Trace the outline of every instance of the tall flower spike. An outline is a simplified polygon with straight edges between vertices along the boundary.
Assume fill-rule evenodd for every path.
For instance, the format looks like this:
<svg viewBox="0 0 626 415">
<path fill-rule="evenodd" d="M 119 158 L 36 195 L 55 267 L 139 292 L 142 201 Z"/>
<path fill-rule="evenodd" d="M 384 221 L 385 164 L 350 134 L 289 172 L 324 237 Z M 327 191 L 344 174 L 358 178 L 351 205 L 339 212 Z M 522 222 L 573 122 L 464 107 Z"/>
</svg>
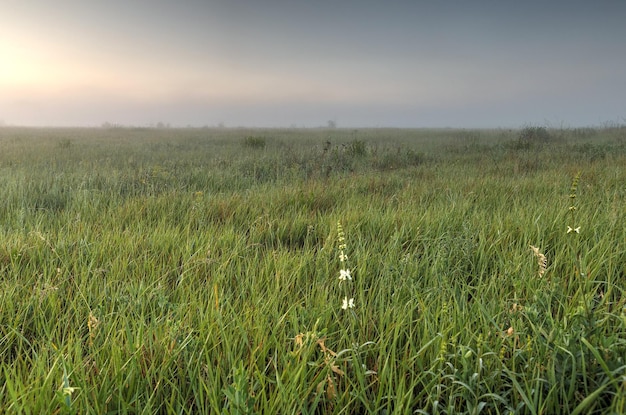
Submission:
<svg viewBox="0 0 626 415">
<path fill-rule="evenodd" d="M 339 243 L 338 248 L 342 251 L 346 248 L 344 231 L 340 221 L 338 221 L 337 225 L 338 237 L 338 241 Z"/>
<path fill-rule="evenodd" d="M 577 196 L 577 191 L 580 178 L 581 174 L 579 171 L 574 178 L 571 185 L 570 190 L 569 198 L 570 200 L 569 212 L 573 213 L 578 209 L 575 205 L 575 201 Z"/>
<path fill-rule="evenodd" d="M 537 260 L 539 267 L 539 271 L 538 273 L 541 278 L 545 273 L 547 269 L 547 259 L 545 255 L 541 253 L 538 247 L 534 247 L 533 245 L 529 245 L 532 250 Z"/>
</svg>

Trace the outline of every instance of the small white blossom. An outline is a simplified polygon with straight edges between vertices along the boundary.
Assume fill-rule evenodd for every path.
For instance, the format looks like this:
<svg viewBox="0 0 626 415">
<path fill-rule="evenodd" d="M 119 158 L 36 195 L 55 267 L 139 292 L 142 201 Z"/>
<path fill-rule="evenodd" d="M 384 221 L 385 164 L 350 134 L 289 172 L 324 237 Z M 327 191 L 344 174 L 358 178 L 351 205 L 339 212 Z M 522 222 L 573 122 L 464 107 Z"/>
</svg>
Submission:
<svg viewBox="0 0 626 415">
<path fill-rule="evenodd" d="M 340 253 L 340 254 L 339 258 L 341 262 L 345 262 L 348 258 L 347 254 L 346 256 L 343 250 Z"/>
<path fill-rule="evenodd" d="M 580 233 L 580 228 L 581 228 L 580 226 L 575 228 L 571 228 L 573 227 L 568 226 L 567 233 L 575 232 L 576 233 Z"/>
<path fill-rule="evenodd" d="M 75 391 L 79 389 L 80 388 L 67 386 L 62 388 L 63 395 L 67 396 L 71 396 Z"/>
<path fill-rule="evenodd" d="M 341 281 L 352 280 L 352 277 L 349 269 L 344 269 L 346 270 L 341 269 L 343 270 L 340 270 L 340 274 L 339 278 Z"/>
<path fill-rule="evenodd" d="M 347 297 L 344 297 L 342 305 L 342 309 L 345 310 L 346 310 L 349 308 L 354 308 L 355 304 L 354 303 L 354 299 L 352 298 L 348 299 Z"/>
</svg>

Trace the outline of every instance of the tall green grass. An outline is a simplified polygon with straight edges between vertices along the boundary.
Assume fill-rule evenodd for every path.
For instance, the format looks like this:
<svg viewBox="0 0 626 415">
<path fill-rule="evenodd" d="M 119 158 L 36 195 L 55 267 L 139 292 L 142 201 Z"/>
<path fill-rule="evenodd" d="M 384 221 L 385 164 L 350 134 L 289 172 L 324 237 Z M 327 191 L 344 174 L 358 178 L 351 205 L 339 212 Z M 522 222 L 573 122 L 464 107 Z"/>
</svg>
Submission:
<svg viewBox="0 0 626 415">
<path fill-rule="evenodd" d="M 556 130 L 528 127 L 520 130 L 300 130 L 0 129 L 0 400 L 1 413 L 430 413 L 626 413 L 626 186 L 626 129 Z M 340 269 L 350 267 L 352 281 L 339 281 Z M 354 298 L 354 308 L 342 309 L 342 298 Z M 341 250 L 350 258 L 340 262 Z"/>
</svg>

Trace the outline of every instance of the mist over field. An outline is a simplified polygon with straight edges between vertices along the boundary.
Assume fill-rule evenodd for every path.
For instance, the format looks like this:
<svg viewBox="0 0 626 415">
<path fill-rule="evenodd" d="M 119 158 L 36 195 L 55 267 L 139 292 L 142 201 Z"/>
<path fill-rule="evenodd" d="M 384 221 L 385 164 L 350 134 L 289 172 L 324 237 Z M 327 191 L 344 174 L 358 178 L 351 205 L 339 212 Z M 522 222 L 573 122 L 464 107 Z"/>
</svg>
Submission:
<svg viewBox="0 0 626 415">
<path fill-rule="evenodd" d="M 0 118 L 10 125 L 53 126 L 98 126 L 105 122 L 145 127 L 161 122 L 176 126 L 319 127 L 331 120 L 344 127 L 406 127 L 515 128 L 525 125 L 580 127 L 623 122 L 626 91 L 623 75 L 626 59 L 625 3 L 621 1 L 529 1 L 516 3 L 487 1 L 434 3 L 421 1 L 397 1 L 392 4 L 369 1 L 318 2 L 248 1 L 232 2 L 218 1 L 174 3 L 163 1 L 108 2 L 99 4 L 72 0 L 60 4 L 36 0 L 27 0 L 4 5 L 0 18 Z"/>
</svg>

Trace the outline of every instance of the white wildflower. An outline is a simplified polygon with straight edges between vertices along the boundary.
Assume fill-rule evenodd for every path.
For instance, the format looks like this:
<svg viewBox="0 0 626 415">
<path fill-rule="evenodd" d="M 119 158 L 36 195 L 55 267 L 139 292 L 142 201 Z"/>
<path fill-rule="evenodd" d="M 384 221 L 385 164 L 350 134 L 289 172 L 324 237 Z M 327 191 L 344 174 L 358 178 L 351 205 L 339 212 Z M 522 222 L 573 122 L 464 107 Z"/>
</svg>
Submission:
<svg viewBox="0 0 626 415">
<path fill-rule="evenodd" d="M 348 299 L 347 297 L 344 297 L 342 305 L 342 309 L 345 310 L 346 310 L 349 308 L 354 308 L 355 304 L 354 303 L 354 299 L 352 298 Z"/>
<path fill-rule="evenodd" d="M 349 269 L 345 269 L 340 270 L 340 275 L 339 277 L 340 281 L 352 280 L 352 277 Z"/>
</svg>

